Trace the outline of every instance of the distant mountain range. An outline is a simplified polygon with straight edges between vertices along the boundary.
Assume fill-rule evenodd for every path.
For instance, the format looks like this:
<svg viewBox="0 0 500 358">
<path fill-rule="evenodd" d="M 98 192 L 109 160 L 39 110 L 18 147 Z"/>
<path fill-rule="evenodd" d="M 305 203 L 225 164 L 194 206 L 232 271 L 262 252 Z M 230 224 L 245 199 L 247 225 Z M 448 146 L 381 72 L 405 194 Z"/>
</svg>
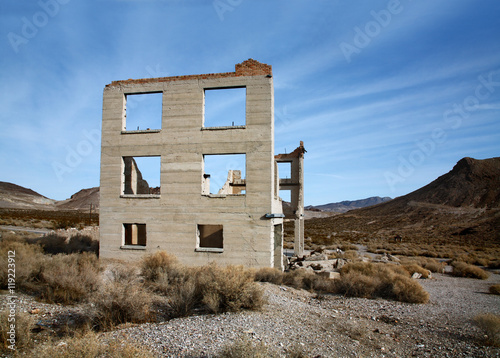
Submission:
<svg viewBox="0 0 500 358">
<path fill-rule="evenodd" d="M 377 196 L 359 200 L 349 201 L 344 201 L 315 206 L 309 206 L 305 207 L 306 210 L 310 210 L 314 211 L 317 210 L 330 212 L 343 213 L 347 212 L 347 211 L 366 207 L 382 203 L 392 199 L 389 197 L 382 197 Z"/>
<path fill-rule="evenodd" d="M 98 209 L 99 205 L 99 187 L 87 189 L 83 189 L 73 195 L 68 199 L 59 201 L 48 198 L 34 191 L 15 184 L 0 181 L 0 208 L 13 209 L 26 209 L 49 210 L 89 210 L 90 204 L 92 204 L 94 209 Z"/>
<path fill-rule="evenodd" d="M 481 245 L 481 244 L 496 245 L 500 242 L 500 157 L 479 160 L 467 157 L 457 162 L 453 169 L 420 189 L 392 200 L 371 206 L 354 210 L 347 213 L 326 218 L 310 219 L 306 228 L 306 236 L 319 237 L 336 235 L 336 239 L 346 238 L 351 240 L 369 237 L 382 239 L 399 236 L 422 243 L 435 242 Z"/>
</svg>

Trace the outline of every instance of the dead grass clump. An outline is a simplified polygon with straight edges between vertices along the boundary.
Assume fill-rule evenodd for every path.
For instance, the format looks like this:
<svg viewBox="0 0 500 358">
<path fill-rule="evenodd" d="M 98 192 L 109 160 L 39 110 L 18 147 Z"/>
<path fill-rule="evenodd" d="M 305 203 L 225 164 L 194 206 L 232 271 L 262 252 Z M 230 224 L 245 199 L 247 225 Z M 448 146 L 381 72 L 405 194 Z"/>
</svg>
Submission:
<svg viewBox="0 0 500 358">
<path fill-rule="evenodd" d="M 87 298 L 91 293 L 97 289 L 98 282 L 99 262 L 95 255 L 91 253 L 49 256 L 43 254 L 40 246 L 15 241 L 7 242 L 1 241 L 0 246 L 0 265 L 7 266 L 8 251 L 15 251 L 16 273 L 16 287 L 26 292 L 34 294 L 47 301 L 67 304 L 81 301 Z M 7 270 L 0 270 L 0 281 L 3 288 L 7 287 Z"/>
<path fill-rule="evenodd" d="M 355 261 L 359 259 L 359 256 L 358 251 L 354 250 L 348 250 L 341 256 L 345 259 Z"/>
<path fill-rule="evenodd" d="M 485 314 L 482 314 L 475 317 L 474 320 L 479 327 L 484 330 L 487 337 L 487 343 L 496 346 L 500 346 L 500 316 L 489 313 Z"/>
<path fill-rule="evenodd" d="M 493 269 L 500 269 L 500 259 L 494 259 L 490 261 L 488 265 L 488 268 Z"/>
<path fill-rule="evenodd" d="M 412 303 L 427 303 L 430 295 L 415 281 L 410 278 L 407 271 L 395 265 L 390 265 L 366 263 L 351 263 L 343 267 L 340 279 L 334 281 L 334 289 L 336 293 L 344 294 L 348 296 L 356 297 L 373 298 L 378 297 Z"/>
<path fill-rule="evenodd" d="M 242 309 L 247 309 L 256 310 L 261 308 L 264 303 L 262 288 L 254 282 L 254 276 L 252 272 L 243 268 L 242 266 L 230 266 L 222 267 L 212 264 L 198 269 L 197 279 L 198 289 L 201 294 L 201 300 L 208 310 L 214 313 L 229 311 L 238 311 Z"/>
<path fill-rule="evenodd" d="M 31 352 L 31 356 L 43 358 L 71 358 L 75 357 L 88 358 L 98 357 L 115 358 L 151 358 L 155 356 L 148 350 L 132 342 L 128 342 L 119 340 L 105 341 L 100 341 L 98 334 L 88 331 L 85 335 L 66 339 L 58 344 L 52 342 L 38 347 Z"/>
<path fill-rule="evenodd" d="M 489 277 L 489 273 L 478 267 L 473 265 L 471 265 L 461 261 L 455 261 L 450 264 L 453 266 L 452 276 L 463 277 L 482 279 L 486 279 Z"/>
<path fill-rule="evenodd" d="M 328 292 L 332 292 L 333 288 L 333 281 L 327 278 L 318 275 L 313 272 L 302 269 L 295 269 L 297 270 L 290 271 L 283 274 L 283 284 L 298 289 L 304 289 L 310 291 Z"/>
<path fill-rule="evenodd" d="M 495 284 L 497 285 L 493 285 L 489 287 L 489 291 L 491 294 L 500 295 L 500 284 Z"/>
<path fill-rule="evenodd" d="M 34 317 L 25 312 L 19 312 L 11 314 L 10 310 L 8 309 L 0 312 L 0 344 L 1 348 L 0 351 L 7 352 L 13 352 L 12 348 L 19 349 L 25 349 L 31 344 L 31 332 L 34 327 Z"/>
<path fill-rule="evenodd" d="M 335 292 L 351 297 L 372 298 L 376 297 L 382 283 L 378 277 L 369 276 L 364 274 L 353 272 L 347 272 L 341 276 L 341 278 L 335 281 Z"/>
<path fill-rule="evenodd" d="M 417 263 L 421 266 L 426 269 L 432 272 L 441 273 L 443 273 L 446 265 L 444 262 L 439 262 L 438 260 L 431 258 L 418 258 Z"/>
<path fill-rule="evenodd" d="M 410 275 L 414 275 L 412 274 L 416 273 L 423 275 L 421 277 L 425 279 L 427 279 L 430 275 L 430 271 L 426 269 L 425 269 L 419 265 L 415 264 L 406 264 L 402 266 Z"/>
<path fill-rule="evenodd" d="M 282 284 L 283 282 L 284 275 L 282 271 L 275 268 L 261 268 L 255 272 L 255 281 L 260 282 L 267 282 L 272 283 L 278 285 Z"/>
<path fill-rule="evenodd" d="M 91 302 L 94 306 L 95 310 L 93 314 L 93 318 L 96 328 L 107 330 L 125 322 L 140 323 L 148 322 L 154 320 L 152 312 L 151 314 L 154 296 L 139 280 L 132 268 L 119 267 L 117 268 L 112 268 L 112 277 L 106 282 L 100 286 L 98 291 L 91 297 Z"/>
<path fill-rule="evenodd" d="M 171 255 L 164 251 L 160 251 L 144 257 L 141 262 L 141 271 L 146 280 L 153 282 L 157 280 L 162 275 L 167 272 L 172 272 L 179 264 L 177 258 L 173 255 Z"/>
<path fill-rule="evenodd" d="M 13 240 L 2 241 L 0 243 L 0 267 L 5 268 L 5 269 L 0 270 L 0 284 L 2 288 L 7 288 L 8 280 L 8 273 L 7 266 L 8 262 L 9 252 L 10 251 L 15 253 L 16 277 L 16 288 L 25 289 L 40 272 L 44 258 L 44 256 L 40 247 L 29 245 L 19 241 Z"/>
<path fill-rule="evenodd" d="M 427 303 L 429 300 L 429 294 L 422 287 L 418 282 L 410 278 L 403 276 L 399 275 L 395 275 L 393 279 L 392 288 L 392 293 L 388 296 L 391 297 L 397 301 L 411 303 Z"/>
<path fill-rule="evenodd" d="M 141 271 L 146 280 L 147 287 L 165 297 L 169 316 L 176 317 L 190 315 L 194 309 L 203 309 L 213 313 L 229 311 L 238 311 L 242 309 L 259 309 L 263 304 L 263 293 L 259 285 L 254 282 L 255 273 L 240 266 L 234 266 L 220 267 L 214 264 L 209 265 L 199 268 L 190 268 L 179 264 L 175 257 L 164 252 L 158 252 L 144 258 L 141 263 Z"/>
<path fill-rule="evenodd" d="M 30 283 L 29 288 L 33 293 L 40 295 L 42 299 L 50 303 L 54 302 L 57 303 L 69 304 L 79 302 L 88 298 L 91 294 L 97 290 L 99 281 L 99 263 L 97 258 L 94 254 L 84 253 L 67 255 L 61 254 L 50 257 L 45 257 L 39 274 L 36 280 Z"/>
<path fill-rule="evenodd" d="M 183 278 L 177 278 L 174 283 L 168 284 L 168 291 L 164 291 L 164 293 L 167 297 L 167 307 L 169 316 L 173 318 L 186 316 L 192 313 L 196 306 L 199 306 L 202 299 L 197 283 L 195 275 L 187 275 Z"/>
</svg>

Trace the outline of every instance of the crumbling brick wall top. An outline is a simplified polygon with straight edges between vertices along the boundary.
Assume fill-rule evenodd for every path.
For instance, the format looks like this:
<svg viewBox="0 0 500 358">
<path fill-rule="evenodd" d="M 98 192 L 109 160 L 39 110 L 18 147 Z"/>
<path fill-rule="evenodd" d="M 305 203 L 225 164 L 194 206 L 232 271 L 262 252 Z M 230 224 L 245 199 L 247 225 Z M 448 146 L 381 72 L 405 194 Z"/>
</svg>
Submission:
<svg viewBox="0 0 500 358">
<path fill-rule="evenodd" d="M 304 155 L 307 151 L 305 150 L 303 141 L 300 141 L 300 145 L 292 152 L 287 154 L 279 154 L 275 155 L 275 159 L 290 159 L 303 157 Z"/>
<path fill-rule="evenodd" d="M 243 62 L 235 65 L 235 72 L 216 73 L 195 75 L 187 75 L 155 78 L 137 79 L 131 79 L 119 81 L 114 81 L 110 84 L 106 85 L 106 87 L 111 87 L 129 84 L 136 84 L 147 83 L 162 82 L 186 80 L 199 79 L 219 78 L 232 77 L 247 76 L 268 75 L 272 76 L 272 66 L 262 63 L 261 63 L 251 58 Z"/>
</svg>

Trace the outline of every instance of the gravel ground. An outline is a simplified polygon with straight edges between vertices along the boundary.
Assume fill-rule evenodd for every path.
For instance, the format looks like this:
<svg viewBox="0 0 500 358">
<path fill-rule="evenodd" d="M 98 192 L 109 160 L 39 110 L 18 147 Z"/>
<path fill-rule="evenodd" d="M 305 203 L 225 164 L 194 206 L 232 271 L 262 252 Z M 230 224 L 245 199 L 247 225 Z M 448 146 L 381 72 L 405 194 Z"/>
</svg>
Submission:
<svg viewBox="0 0 500 358">
<path fill-rule="evenodd" d="M 421 285 L 431 294 L 431 303 L 420 305 L 401 303 L 379 299 L 375 300 L 329 296 L 317 297 L 311 293 L 286 287 L 264 284 L 268 303 L 261 312 L 228 313 L 220 315 L 196 316 L 172 320 L 163 324 L 150 324 L 124 329 L 110 333 L 113 338 L 136 340 L 161 356 L 178 357 L 210 357 L 223 346 L 243 337 L 262 342 L 271 349 L 283 355 L 298 347 L 312 357 L 500 357 L 500 349 L 483 345 L 484 335 L 471 321 L 476 314 L 488 312 L 500 315 L 500 297 L 488 294 L 488 289 L 491 284 L 500 282 L 500 275 L 493 275 L 486 281 L 451 277 L 437 274 L 434 279 L 420 280 Z"/>
<path fill-rule="evenodd" d="M 500 348 L 485 346 L 483 333 L 474 324 L 472 320 L 477 314 L 486 312 L 500 314 L 500 297 L 488 293 L 489 286 L 500 282 L 500 275 L 496 274 L 485 280 L 458 278 L 437 274 L 432 279 L 418 280 L 431 295 L 429 304 L 408 304 L 378 299 L 374 300 L 344 297 L 332 295 L 320 296 L 301 290 L 263 283 L 268 302 L 260 312 L 244 312 L 197 316 L 175 319 L 164 323 L 129 326 L 102 334 L 102 340 L 118 339 L 137 342 L 161 357 L 211 357 L 224 346 L 243 338 L 256 342 L 262 342 L 271 350 L 284 356 L 287 352 L 301 350 L 311 357 L 500 357 Z M 86 307 L 82 306 L 67 307 L 36 302 L 31 297 L 19 294 L 17 301 L 17 310 L 34 311 L 35 318 L 49 327 L 78 315 Z M 0 301 L 5 308 L 6 295 L 1 295 Z"/>
</svg>

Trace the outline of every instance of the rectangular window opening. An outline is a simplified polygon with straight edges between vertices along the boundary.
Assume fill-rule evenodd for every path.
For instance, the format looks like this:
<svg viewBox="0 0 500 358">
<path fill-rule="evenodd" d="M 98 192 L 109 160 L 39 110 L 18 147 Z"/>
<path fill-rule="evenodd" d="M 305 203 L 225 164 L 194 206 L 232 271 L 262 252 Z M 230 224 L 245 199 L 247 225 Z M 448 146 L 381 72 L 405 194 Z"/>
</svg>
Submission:
<svg viewBox="0 0 500 358">
<path fill-rule="evenodd" d="M 223 225 L 198 225 L 198 249 L 216 249 L 223 250 Z"/>
<path fill-rule="evenodd" d="M 124 246 L 140 246 L 145 247 L 147 239 L 146 236 L 146 224 L 139 224 L 136 223 L 132 224 L 123 224 L 124 230 Z"/>
<path fill-rule="evenodd" d="M 122 195 L 151 195 L 156 196 L 161 194 L 160 178 L 161 164 L 161 156 L 137 157 L 129 157 L 123 157 L 123 186 Z"/>
<path fill-rule="evenodd" d="M 280 190 L 279 193 L 279 195 L 283 202 L 291 203 L 291 190 Z"/>
<path fill-rule="evenodd" d="M 291 179 L 291 162 L 278 162 L 278 166 L 279 176 L 280 179 Z"/>
<path fill-rule="evenodd" d="M 145 131 L 160 130 L 162 122 L 162 99 L 163 93 L 158 93 L 126 94 L 126 98 L 125 115 L 123 127 L 123 131 Z"/>
<path fill-rule="evenodd" d="M 203 155 L 203 162 L 202 189 L 202 195 L 242 195 L 246 194 L 246 181 L 245 177 L 246 173 L 246 154 L 223 154 L 221 155 Z"/>
<path fill-rule="evenodd" d="M 204 102 L 205 106 L 204 111 L 204 122 L 203 127 L 238 127 L 245 126 L 246 122 L 246 87 L 236 87 L 238 88 L 205 89 L 205 97 Z"/>
</svg>

